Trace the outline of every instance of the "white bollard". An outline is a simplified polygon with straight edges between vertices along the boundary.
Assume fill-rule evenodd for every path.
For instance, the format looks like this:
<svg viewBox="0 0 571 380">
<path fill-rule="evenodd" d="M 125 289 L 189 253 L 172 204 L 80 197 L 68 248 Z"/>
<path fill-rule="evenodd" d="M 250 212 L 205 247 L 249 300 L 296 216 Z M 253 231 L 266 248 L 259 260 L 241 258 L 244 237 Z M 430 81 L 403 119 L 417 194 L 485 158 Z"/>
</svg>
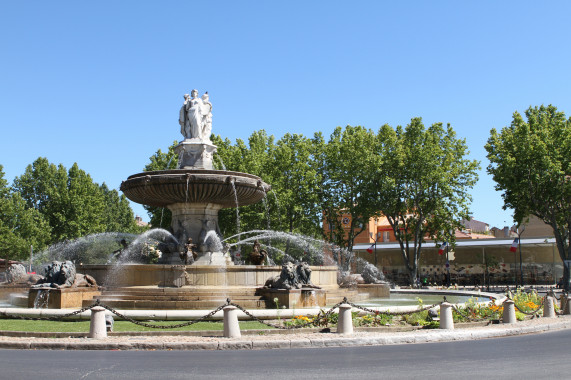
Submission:
<svg viewBox="0 0 571 380">
<path fill-rule="evenodd" d="M 563 315 L 571 315 L 571 297 L 565 297 L 562 295 L 561 294 L 561 299 L 565 304 L 563 308 L 562 306 L 563 311 Z"/>
<path fill-rule="evenodd" d="M 509 324 L 514 323 L 516 323 L 516 318 L 514 301 L 507 299 L 503 304 L 503 323 Z"/>
<path fill-rule="evenodd" d="M 339 307 L 339 313 L 337 327 L 337 333 L 347 335 L 353 334 L 353 324 L 351 311 L 352 307 L 347 304 L 341 304 Z"/>
<path fill-rule="evenodd" d="M 224 315 L 223 318 L 224 333 L 224 337 L 229 338 L 240 338 L 241 334 L 238 319 L 238 309 L 234 306 L 227 306 L 223 308 Z"/>
<path fill-rule="evenodd" d="M 440 305 L 440 329 L 454 329 L 454 326 L 452 310 L 452 306 L 450 303 L 444 302 Z"/>
<path fill-rule="evenodd" d="M 543 307 L 543 317 L 546 318 L 552 318 L 556 317 L 556 316 L 553 297 L 549 296 L 545 296 L 544 298 Z"/>
<path fill-rule="evenodd" d="M 91 316 L 90 327 L 89 338 L 96 339 L 102 339 L 107 338 L 107 331 L 105 317 L 105 311 L 106 309 L 100 306 L 94 306 L 91 310 Z"/>
</svg>

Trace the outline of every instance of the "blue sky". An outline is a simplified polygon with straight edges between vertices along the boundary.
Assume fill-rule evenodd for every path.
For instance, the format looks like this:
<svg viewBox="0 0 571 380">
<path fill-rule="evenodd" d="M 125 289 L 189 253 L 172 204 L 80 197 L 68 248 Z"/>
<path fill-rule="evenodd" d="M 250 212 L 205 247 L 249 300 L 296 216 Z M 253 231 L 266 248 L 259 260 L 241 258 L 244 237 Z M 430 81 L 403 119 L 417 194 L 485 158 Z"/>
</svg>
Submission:
<svg viewBox="0 0 571 380">
<path fill-rule="evenodd" d="M 127 176 L 141 171 L 151 155 L 159 148 L 164 150 L 175 140 L 181 140 L 177 118 L 183 95 L 194 88 L 209 92 L 213 108 L 213 132 L 234 141 L 262 128 L 279 138 L 287 132 L 311 136 L 318 130 L 328 136 L 336 126 L 359 125 L 376 130 L 383 124 L 404 125 L 419 115 L 427 125 L 436 122 L 450 123 L 470 147 L 471 157 L 481 161 L 480 181 L 473 191 L 472 216 L 493 226 L 511 225 L 511 212 L 501 210 L 503 203 L 484 167 L 488 165 L 483 147 L 491 129 L 509 125 L 513 111 L 523 111 L 531 105 L 552 104 L 571 114 L 570 27 L 571 1 L 466 1 L 241 1 L 97 1 L 7 1 L 0 3 L 0 34 L 2 83 L 0 87 L 0 161 L 10 182 L 40 155 L 69 168 L 75 162 L 98 182 L 117 189 Z M 141 206 L 134 205 L 134 212 L 148 219 Z"/>
</svg>

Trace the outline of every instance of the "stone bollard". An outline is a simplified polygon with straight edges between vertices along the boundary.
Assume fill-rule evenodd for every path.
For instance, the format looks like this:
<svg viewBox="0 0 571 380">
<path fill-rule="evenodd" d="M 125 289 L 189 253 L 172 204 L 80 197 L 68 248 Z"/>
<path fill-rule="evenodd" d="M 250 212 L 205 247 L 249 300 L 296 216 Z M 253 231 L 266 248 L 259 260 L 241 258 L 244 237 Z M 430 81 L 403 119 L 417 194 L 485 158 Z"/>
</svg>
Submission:
<svg viewBox="0 0 571 380">
<path fill-rule="evenodd" d="M 515 306 L 514 301 L 507 299 L 503 304 L 503 323 L 516 323 L 517 319 L 516 321 Z"/>
<path fill-rule="evenodd" d="M 450 303 L 444 302 L 440 305 L 440 329 L 454 329 L 454 326 L 452 310 L 452 306 Z"/>
<path fill-rule="evenodd" d="M 561 296 L 562 302 L 565 302 L 565 304 L 563 308 L 562 307 L 563 313 L 563 315 L 571 315 L 571 304 L 570 306 L 571 300 L 571 296 L 567 296 L 565 299 L 563 295 Z M 565 301 L 562 300 L 566 299 L 565 300 Z"/>
<path fill-rule="evenodd" d="M 552 318 L 556 317 L 556 316 L 553 297 L 549 296 L 545 296 L 544 298 L 543 307 L 543 317 L 546 318 Z"/>
<path fill-rule="evenodd" d="M 238 309 L 234 306 L 227 306 L 223 308 L 224 317 L 223 317 L 224 337 L 229 338 L 240 338 L 241 334 L 238 319 Z"/>
<path fill-rule="evenodd" d="M 353 324 L 351 311 L 352 307 L 347 304 L 341 304 L 339 307 L 339 312 L 337 328 L 337 333 L 347 335 L 353 334 Z"/>
<path fill-rule="evenodd" d="M 89 338 L 96 339 L 102 339 L 107 338 L 107 332 L 105 316 L 105 308 L 98 306 L 94 306 L 91 310 L 91 316 L 90 327 Z"/>
</svg>

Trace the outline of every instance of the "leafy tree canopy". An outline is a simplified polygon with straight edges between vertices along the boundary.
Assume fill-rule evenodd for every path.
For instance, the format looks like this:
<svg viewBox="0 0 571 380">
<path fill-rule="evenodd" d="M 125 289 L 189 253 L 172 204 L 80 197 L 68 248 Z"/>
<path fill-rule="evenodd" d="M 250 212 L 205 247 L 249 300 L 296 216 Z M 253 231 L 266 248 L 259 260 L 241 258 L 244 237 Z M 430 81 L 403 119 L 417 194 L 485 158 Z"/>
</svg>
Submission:
<svg viewBox="0 0 571 380">
<path fill-rule="evenodd" d="M 496 190 L 501 191 L 504 202 L 504 209 L 509 208 L 514 209 L 514 221 L 519 224 L 526 221 L 529 215 L 534 215 L 552 227 L 561 260 L 571 260 L 571 249 L 569 243 L 571 224 L 571 118 L 567 119 L 565 114 L 552 105 L 529 108 L 525 111 L 525 118 L 517 112 L 514 113 L 511 125 L 500 130 L 492 129 L 486 147 L 490 164 L 487 169 L 496 183 Z M 565 268 L 565 285 L 569 287 L 569 268 Z"/>
<path fill-rule="evenodd" d="M 471 198 L 469 191 L 477 181 L 478 162 L 467 158 L 469 152 L 465 140 L 457 138 L 451 126 L 444 127 L 441 122 L 425 128 L 420 118 L 413 118 L 405 128 L 398 126 L 394 129 L 387 125 L 382 126 L 377 136 L 376 149 L 378 168 L 371 175 L 372 180 L 368 191 L 376 210 L 387 218 L 400 245 L 404 263 L 409 273 L 411 284 L 415 281 L 423 242 L 425 238 L 454 242 L 454 234 L 450 232 L 460 226 L 460 220 L 468 217 L 468 208 Z"/>
</svg>

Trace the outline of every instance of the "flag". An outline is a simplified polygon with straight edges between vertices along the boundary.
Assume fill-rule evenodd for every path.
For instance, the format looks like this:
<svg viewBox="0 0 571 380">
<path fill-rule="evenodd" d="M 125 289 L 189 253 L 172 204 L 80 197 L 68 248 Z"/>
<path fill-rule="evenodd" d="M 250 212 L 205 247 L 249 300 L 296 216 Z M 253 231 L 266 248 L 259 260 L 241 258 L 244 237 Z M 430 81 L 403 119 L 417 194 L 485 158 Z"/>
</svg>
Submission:
<svg viewBox="0 0 571 380">
<path fill-rule="evenodd" d="M 370 254 L 374 253 L 373 252 L 373 248 L 375 244 L 373 243 L 366 251 Z"/>
<path fill-rule="evenodd" d="M 510 248 L 510 252 L 516 252 L 517 250 L 517 249 L 519 242 L 519 238 L 515 238 Z"/>
<path fill-rule="evenodd" d="M 440 255 L 444 255 L 443 254 L 447 246 L 447 244 L 445 241 L 440 247 L 438 251 L 439 256 Z"/>
</svg>

